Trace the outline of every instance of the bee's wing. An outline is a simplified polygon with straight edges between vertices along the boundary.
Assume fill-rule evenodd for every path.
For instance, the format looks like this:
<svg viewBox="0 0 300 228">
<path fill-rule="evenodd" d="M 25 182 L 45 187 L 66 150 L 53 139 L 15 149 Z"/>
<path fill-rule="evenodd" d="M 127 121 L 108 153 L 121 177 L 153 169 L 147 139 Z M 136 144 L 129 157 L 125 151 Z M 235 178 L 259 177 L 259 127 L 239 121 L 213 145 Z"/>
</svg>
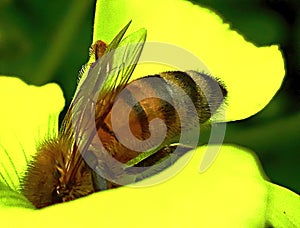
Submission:
<svg viewBox="0 0 300 228">
<path fill-rule="evenodd" d="M 130 24 L 130 21 L 119 33 L 108 46 L 103 56 L 94 63 L 92 64 L 86 77 L 82 78 L 75 93 L 75 95 L 68 110 L 61 127 L 60 132 L 61 137 L 67 137 L 68 142 L 74 143 L 73 152 L 70 157 L 76 156 L 74 150 L 80 150 L 82 154 L 87 150 L 92 140 L 96 133 L 93 129 L 95 122 L 103 117 L 109 110 L 118 92 L 124 88 L 132 74 L 138 61 L 146 39 L 146 29 L 141 29 L 122 40 L 123 37 Z M 74 159 L 70 158 L 70 160 L 78 160 Z"/>
<path fill-rule="evenodd" d="M 98 97 L 96 108 L 97 108 L 95 115 L 96 121 L 99 121 L 110 109 L 112 105 L 114 100 L 120 91 L 125 87 L 129 80 L 135 68 L 143 48 L 146 37 L 146 29 L 141 29 L 136 32 L 128 36 L 120 42 L 117 49 L 114 48 L 117 44 L 118 40 L 114 39 L 112 43 L 108 47 L 104 55 L 107 59 L 106 66 L 108 70 L 109 68 L 109 73 L 106 73 L 106 78 L 101 91 L 97 91 Z M 102 60 L 106 61 L 106 59 Z"/>
</svg>

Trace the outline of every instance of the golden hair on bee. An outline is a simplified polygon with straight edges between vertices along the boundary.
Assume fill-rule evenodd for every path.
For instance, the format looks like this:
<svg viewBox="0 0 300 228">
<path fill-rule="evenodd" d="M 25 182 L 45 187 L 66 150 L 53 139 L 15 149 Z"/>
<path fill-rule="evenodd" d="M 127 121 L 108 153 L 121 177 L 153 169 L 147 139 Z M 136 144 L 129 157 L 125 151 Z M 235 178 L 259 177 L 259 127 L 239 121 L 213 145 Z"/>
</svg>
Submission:
<svg viewBox="0 0 300 228">
<path fill-rule="evenodd" d="M 72 169 L 69 163 L 72 151 L 68 144 L 61 138 L 45 141 L 32 161 L 28 166 L 27 172 L 22 184 L 22 193 L 38 208 L 40 208 L 51 205 L 55 203 L 64 202 L 71 200 L 93 193 L 94 191 L 92 179 L 92 173 L 89 166 L 82 161 L 73 176 L 69 175 L 68 170 Z"/>
</svg>

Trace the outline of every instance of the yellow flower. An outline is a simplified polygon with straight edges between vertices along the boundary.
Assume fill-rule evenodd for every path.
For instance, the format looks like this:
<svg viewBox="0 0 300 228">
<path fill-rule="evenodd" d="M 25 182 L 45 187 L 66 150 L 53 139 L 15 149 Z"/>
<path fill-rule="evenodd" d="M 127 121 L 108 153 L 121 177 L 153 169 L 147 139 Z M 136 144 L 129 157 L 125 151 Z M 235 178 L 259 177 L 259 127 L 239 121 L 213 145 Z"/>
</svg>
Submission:
<svg viewBox="0 0 300 228">
<path fill-rule="evenodd" d="M 169 180 L 154 186 L 136 188 L 127 186 L 107 191 L 96 193 L 80 199 L 38 210 L 32 210 L 31 205 L 18 191 L 19 179 L 26 167 L 29 156 L 36 152 L 36 145 L 43 139 L 57 134 L 58 116 L 64 104 L 62 92 L 56 84 L 50 84 L 42 87 L 28 86 L 17 78 L 0 77 L 1 106 L 0 123 L 0 205 L 1 225 L 12 227 L 22 226 L 53 227 L 61 226 L 146 227 L 262 227 L 268 222 L 287 227 L 300 224 L 293 209 L 300 209 L 299 197 L 285 189 L 281 189 L 266 181 L 253 152 L 235 145 L 222 145 L 218 158 L 206 172 L 200 174 L 199 166 L 206 150 L 215 146 L 210 145 L 199 147 L 189 163 L 181 172 Z M 121 28 L 132 18 L 131 32 L 143 26 L 148 30 L 148 41 L 167 42 L 187 49 L 203 61 L 210 71 L 224 82 L 228 91 L 226 121 L 246 118 L 260 111 L 271 99 L 279 88 L 284 76 L 284 63 L 277 46 L 259 48 L 248 42 L 239 34 L 229 29 L 216 14 L 189 2 L 181 0 L 150 1 L 126 0 L 102 0 L 97 3 L 95 22 L 94 40 L 102 39 L 109 42 Z M 178 166 L 182 165 L 183 157 L 173 166 L 158 174 L 163 176 L 176 171 Z M 141 67 L 136 73 L 145 75 L 150 73 Z M 289 203 L 283 206 L 281 197 L 287 197 Z M 166 70 L 163 65 L 159 71 Z"/>
</svg>

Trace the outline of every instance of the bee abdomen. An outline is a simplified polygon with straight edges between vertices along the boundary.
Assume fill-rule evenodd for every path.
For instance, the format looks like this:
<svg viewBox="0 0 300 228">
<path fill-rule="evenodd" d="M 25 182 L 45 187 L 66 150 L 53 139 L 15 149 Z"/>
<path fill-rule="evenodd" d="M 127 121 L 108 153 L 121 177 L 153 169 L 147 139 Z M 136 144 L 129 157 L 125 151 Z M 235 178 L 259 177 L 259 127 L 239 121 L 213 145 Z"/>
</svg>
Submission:
<svg viewBox="0 0 300 228">
<path fill-rule="evenodd" d="M 201 124 L 207 121 L 216 111 L 223 102 L 227 94 L 227 92 L 225 88 L 220 82 L 206 74 L 195 71 L 189 71 L 185 72 L 179 71 L 175 71 L 171 72 L 165 72 L 160 75 L 167 81 L 175 94 L 179 93 L 176 90 L 180 89 L 184 90 L 184 93 L 191 99 L 193 104 L 197 111 L 200 125 Z M 186 106 L 181 107 L 187 112 L 187 117 L 189 117 L 189 112 L 192 108 L 188 106 L 192 104 L 185 100 L 181 102 Z"/>
<path fill-rule="evenodd" d="M 127 85 L 117 97 L 114 103 L 114 108 L 117 113 L 113 119 L 111 110 L 105 120 L 102 129 L 104 131 L 114 138 L 114 127 L 111 125 L 117 126 L 118 131 L 122 131 L 129 125 L 131 133 L 139 140 L 146 140 L 152 135 L 149 127 L 151 121 L 157 118 L 163 121 L 155 126 L 158 129 L 165 129 L 160 124 L 164 124 L 167 130 L 165 138 L 165 144 L 169 144 L 178 141 L 182 126 L 185 126 L 185 130 L 206 122 L 212 116 L 223 101 L 227 93 L 223 85 L 211 77 L 205 74 L 193 71 L 186 72 L 178 71 L 171 71 L 155 75 L 147 76 L 133 81 Z"/>
</svg>

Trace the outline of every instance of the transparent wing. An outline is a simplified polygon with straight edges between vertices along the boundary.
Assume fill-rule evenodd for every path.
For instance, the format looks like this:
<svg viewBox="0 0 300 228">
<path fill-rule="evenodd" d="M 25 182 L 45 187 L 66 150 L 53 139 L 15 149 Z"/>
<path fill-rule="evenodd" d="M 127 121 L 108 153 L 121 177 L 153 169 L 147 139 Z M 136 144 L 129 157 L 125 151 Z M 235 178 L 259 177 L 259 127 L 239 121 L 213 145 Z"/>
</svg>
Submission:
<svg viewBox="0 0 300 228">
<path fill-rule="evenodd" d="M 136 32 L 130 35 L 121 41 L 117 49 L 113 49 L 116 44 L 115 40 L 109 45 L 105 53 L 105 57 L 108 57 L 106 65 L 109 72 L 106 76 L 105 82 L 101 91 L 97 91 L 98 97 L 96 108 L 100 108 L 96 110 L 96 121 L 101 119 L 104 115 L 105 116 L 110 109 L 112 105 L 114 100 L 120 91 L 125 87 L 129 80 L 135 68 L 141 53 L 146 37 L 146 29 L 141 29 Z"/>
<path fill-rule="evenodd" d="M 97 132 L 95 128 L 95 119 L 98 120 L 102 118 L 109 110 L 117 94 L 125 87 L 133 72 L 140 56 L 146 39 L 146 29 L 141 29 L 122 40 L 123 37 L 130 24 L 130 21 L 119 33 L 108 46 L 103 56 L 96 61 L 90 68 L 86 77 L 82 78 L 76 91 L 73 99 L 60 129 L 60 134 L 67 142 L 72 143 L 73 149 L 70 155 L 70 166 L 76 170 L 76 164 L 79 164 L 82 156 L 76 151 L 81 151 L 81 155 L 86 152 L 92 140 Z"/>
</svg>

